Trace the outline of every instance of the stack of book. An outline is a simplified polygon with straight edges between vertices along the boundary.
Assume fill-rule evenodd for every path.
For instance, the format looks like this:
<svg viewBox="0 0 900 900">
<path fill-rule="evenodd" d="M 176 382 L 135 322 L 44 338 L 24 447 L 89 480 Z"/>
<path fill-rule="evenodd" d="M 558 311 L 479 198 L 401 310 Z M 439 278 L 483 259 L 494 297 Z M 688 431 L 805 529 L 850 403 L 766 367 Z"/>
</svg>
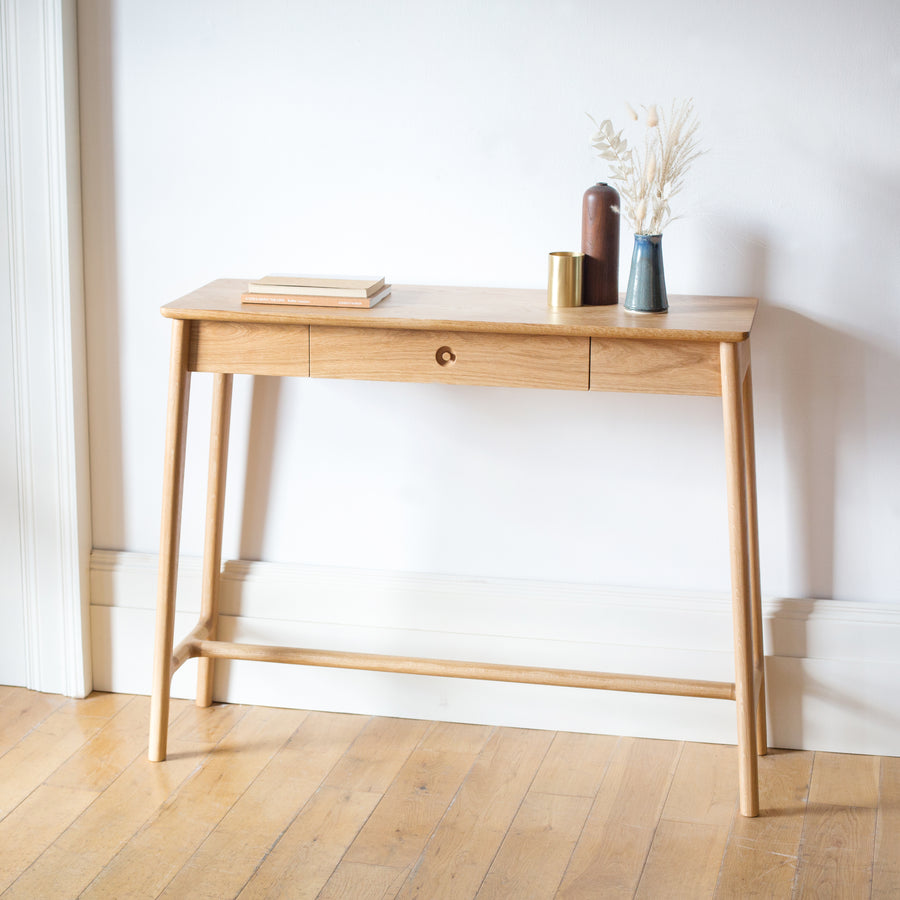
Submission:
<svg viewBox="0 0 900 900">
<path fill-rule="evenodd" d="M 250 283 L 247 291 L 241 295 L 242 302 L 248 303 L 300 305 L 322 307 L 347 307 L 368 308 L 374 306 L 390 294 L 391 286 L 385 284 L 384 277 L 362 278 L 342 278 L 314 276 L 288 276 L 272 275 Z"/>
</svg>

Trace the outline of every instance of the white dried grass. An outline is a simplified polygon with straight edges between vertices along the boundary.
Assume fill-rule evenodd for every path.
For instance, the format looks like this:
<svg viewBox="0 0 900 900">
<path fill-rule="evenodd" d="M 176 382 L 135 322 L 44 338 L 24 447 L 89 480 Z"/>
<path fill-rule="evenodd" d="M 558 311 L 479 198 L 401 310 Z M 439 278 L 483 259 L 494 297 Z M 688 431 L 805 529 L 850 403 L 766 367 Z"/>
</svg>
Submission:
<svg viewBox="0 0 900 900">
<path fill-rule="evenodd" d="M 695 159 L 701 155 L 697 138 L 699 124 L 695 116 L 692 100 L 675 100 L 668 115 L 654 104 L 647 107 L 642 148 L 630 147 L 621 130 L 616 133 L 609 118 L 598 124 L 592 119 L 597 129 L 590 141 L 600 157 L 610 162 L 609 180 L 615 185 L 622 199 L 622 213 L 636 234 L 661 234 L 664 228 L 677 217 L 672 215 L 670 200 L 682 189 L 687 171 Z M 626 111 L 632 120 L 638 120 L 637 112 L 626 103 Z"/>
</svg>

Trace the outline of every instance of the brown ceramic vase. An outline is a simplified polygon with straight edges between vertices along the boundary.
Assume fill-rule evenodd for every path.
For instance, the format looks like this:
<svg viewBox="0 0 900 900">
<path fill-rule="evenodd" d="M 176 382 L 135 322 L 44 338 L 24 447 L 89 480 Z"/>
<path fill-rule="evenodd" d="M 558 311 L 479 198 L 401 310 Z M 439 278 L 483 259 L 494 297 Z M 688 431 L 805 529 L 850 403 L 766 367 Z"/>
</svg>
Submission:
<svg viewBox="0 0 900 900">
<path fill-rule="evenodd" d="M 613 305 L 618 303 L 619 221 L 619 193 L 607 183 L 597 183 L 586 191 L 583 198 L 582 233 L 582 250 L 584 254 L 582 285 L 582 305 Z"/>
</svg>

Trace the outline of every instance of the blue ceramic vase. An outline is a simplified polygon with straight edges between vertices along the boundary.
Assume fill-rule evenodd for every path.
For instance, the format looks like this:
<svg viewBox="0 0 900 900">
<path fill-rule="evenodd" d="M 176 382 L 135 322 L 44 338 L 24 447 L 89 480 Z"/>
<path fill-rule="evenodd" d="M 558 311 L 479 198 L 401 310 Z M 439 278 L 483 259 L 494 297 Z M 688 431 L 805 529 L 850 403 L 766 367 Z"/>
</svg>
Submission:
<svg viewBox="0 0 900 900">
<path fill-rule="evenodd" d="M 668 308 L 661 244 L 662 235 L 636 234 L 624 308 L 630 312 L 648 313 L 665 313 Z"/>
</svg>

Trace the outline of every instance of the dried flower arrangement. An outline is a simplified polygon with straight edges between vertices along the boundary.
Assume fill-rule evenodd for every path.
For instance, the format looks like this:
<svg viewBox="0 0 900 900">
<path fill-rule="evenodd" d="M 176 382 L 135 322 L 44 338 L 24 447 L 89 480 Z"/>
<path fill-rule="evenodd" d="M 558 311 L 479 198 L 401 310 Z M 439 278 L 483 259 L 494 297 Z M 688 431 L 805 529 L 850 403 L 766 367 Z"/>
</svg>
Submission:
<svg viewBox="0 0 900 900">
<path fill-rule="evenodd" d="M 599 156 L 611 163 L 609 179 L 618 190 L 623 202 L 621 212 L 636 234 L 661 234 L 666 225 L 676 217 L 671 214 L 670 201 L 682 187 L 684 177 L 691 164 L 701 153 L 697 139 L 698 125 L 691 100 L 675 100 L 668 115 L 653 105 L 645 108 L 645 130 L 642 150 L 629 146 L 621 131 L 615 132 L 610 120 L 606 119 L 599 124 L 589 115 L 597 129 L 590 141 Z M 629 118 L 637 122 L 639 114 L 626 103 Z"/>
</svg>

